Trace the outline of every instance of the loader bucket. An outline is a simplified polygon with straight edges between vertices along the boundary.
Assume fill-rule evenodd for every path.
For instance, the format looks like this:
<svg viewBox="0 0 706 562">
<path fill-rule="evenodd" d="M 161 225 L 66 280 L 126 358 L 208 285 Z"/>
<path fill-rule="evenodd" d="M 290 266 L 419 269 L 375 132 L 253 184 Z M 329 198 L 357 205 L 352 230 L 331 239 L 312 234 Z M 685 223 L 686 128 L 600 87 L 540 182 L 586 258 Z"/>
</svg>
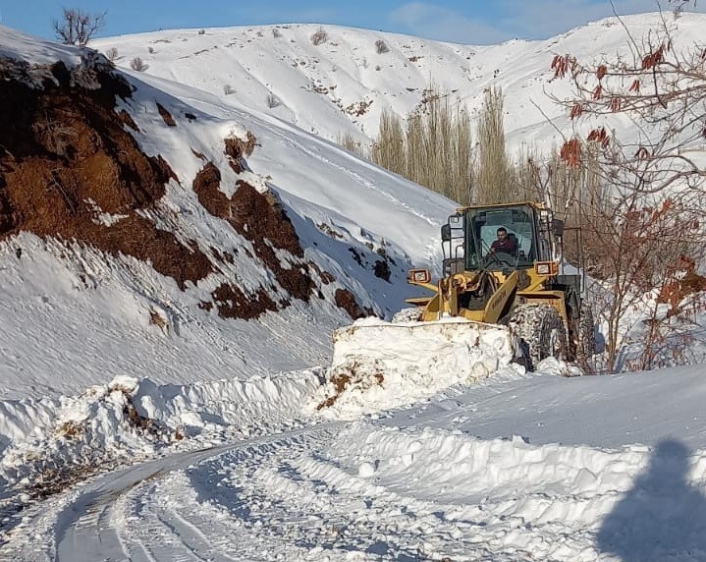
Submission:
<svg viewBox="0 0 706 562">
<path fill-rule="evenodd" d="M 494 375 L 505 369 L 514 371 L 516 367 L 509 366 L 516 354 L 518 347 L 509 329 L 503 326 L 480 323 L 458 318 L 449 318 L 431 322 L 411 322 L 389 323 L 374 319 L 364 319 L 334 332 L 334 346 L 332 363 L 319 409 L 334 408 L 340 416 L 346 408 L 351 411 L 372 411 L 378 408 L 388 408 L 410 403 L 432 395 L 453 384 L 470 384 Z"/>
</svg>

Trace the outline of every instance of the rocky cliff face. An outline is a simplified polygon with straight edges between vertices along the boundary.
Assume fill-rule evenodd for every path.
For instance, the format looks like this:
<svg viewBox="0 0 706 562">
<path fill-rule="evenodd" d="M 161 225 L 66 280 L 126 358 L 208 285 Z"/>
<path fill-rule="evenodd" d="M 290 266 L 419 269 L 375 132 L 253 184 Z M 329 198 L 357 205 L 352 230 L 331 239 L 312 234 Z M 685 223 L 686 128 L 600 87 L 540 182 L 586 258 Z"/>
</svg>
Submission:
<svg viewBox="0 0 706 562">
<path fill-rule="evenodd" d="M 235 185 L 225 185 L 222 171 L 209 155 L 192 150 L 203 165 L 194 178 L 179 178 L 162 155 L 146 155 L 136 139 L 142 134 L 139 118 L 127 111 L 135 88 L 100 55 L 86 50 L 80 64 L 70 67 L 60 61 L 50 65 L 31 65 L 22 61 L 0 57 L 0 241 L 7 240 L 21 232 L 30 232 L 42 238 L 77 243 L 113 256 L 128 256 L 150 265 L 159 274 L 173 279 L 182 291 L 209 278 L 210 297 L 201 297 L 198 306 L 205 310 L 216 309 L 222 318 L 254 319 L 266 312 L 286 308 L 295 300 L 326 299 L 321 287 L 335 281 L 334 277 L 306 258 L 296 231 L 274 193 L 248 181 L 246 158 L 255 147 L 255 138 L 249 133 L 242 138 L 226 138 L 223 143 L 223 159 L 236 175 Z M 186 228 L 166 195 L 168 186 L 191 191 L 205 212 L 246 243 L 224 247 L 199 235 L 197 229 Z M 169 129 L 199 119 L 195 113 L 172 114 L 169 107 L 155 101 L 157 112 Z M 238 272 L 245 260 L 253 262 L 252 267 L 269 270 L 257 286 L 238 283 Z M 347 290 L 339 288 L 331 303 L 346 309 L 354 317 L 366 314 Z"/>
</svg>

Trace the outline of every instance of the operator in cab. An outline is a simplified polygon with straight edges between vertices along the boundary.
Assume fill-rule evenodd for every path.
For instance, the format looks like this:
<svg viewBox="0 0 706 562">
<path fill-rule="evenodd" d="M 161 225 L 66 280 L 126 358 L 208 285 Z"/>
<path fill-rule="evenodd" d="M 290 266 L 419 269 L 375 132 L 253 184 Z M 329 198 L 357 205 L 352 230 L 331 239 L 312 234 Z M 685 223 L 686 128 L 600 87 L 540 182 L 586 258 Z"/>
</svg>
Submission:
<svg viewBox="0 0 706 562">
<path fill-rule="evenodd" d="M 516 255 L 517 243 L 513 237 L 509 237 L 507 229 L 504 226 L 497 229 L 497 239 L 492 244 L 490 250 L 490 254 L 501 252 L 512 255 Z"/>
</svg>

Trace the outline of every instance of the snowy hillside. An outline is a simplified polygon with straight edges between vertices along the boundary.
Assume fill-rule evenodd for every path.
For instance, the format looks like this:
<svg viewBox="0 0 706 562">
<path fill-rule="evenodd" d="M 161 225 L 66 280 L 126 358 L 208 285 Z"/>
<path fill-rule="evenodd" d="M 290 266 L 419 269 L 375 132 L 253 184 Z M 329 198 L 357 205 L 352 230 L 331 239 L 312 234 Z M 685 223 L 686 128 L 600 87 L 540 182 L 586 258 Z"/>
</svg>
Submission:
<svg viewBox="0 0 706 562">
<path fill-rule="evenodd" d="M 567 134 L 572 130 L 568 116 L 546 96 L 567 97 L 569 84 L 564 81 L 551 81 L 550 65 L 554 54 L 571 54 L 583 60 L 630 56 L 624 27 L 614 18 L 594 22 L 545 41 L 511 41 L 495 46 L 475 46 L 445 43 L 408 36 L 335 26 L 285 25 L 166 31 L 99 39 L 92 46 L 115 56 L 115 64 L 126 70 L 137 57 L 146 67 L 143 73 L 191 85 L 216 95 L 227 104 L 241 104 L 277 117 L 333 141 L 347 133 L 362 142 L 377 135 L 381 112 L 386 108 L 404 117 L 420 104 L 431 81 L 474 115 L 480 110 L 484 90 L 493 85 L 502 87 L 505 97 L 505 127 L 511 149 L 532 148 L 547 150 L 562 143 L 555 127 Z M 675 49 L 687 48 L 699 41 L 706 23 L 706 14 L 684 13 L 678 20 L 666 13 L 667 24 L 674 33 Z M 659 13 L 626 16 L 623 21 L 638 42 L 660 21 Z M 324 30 L 326 40 L 314 46 L 312 37 Z M 635 125 L 626 118 L 623 125 L 634 132 Z M 388 51 L 381 52 L 381 42 Z"/>
<path fill-rule="evenodd" d="M 101 40 L 102 50 L 117 49 L 117 71 L 95 52 L 48 43 L 0 26 L 0 560 L 94 562 L 98 560 L 165 561 L 508 561 L 646 562 L 706 560 L 706 441 L 703 409 L 706 387 L 703 365 L 617 376 L 569 378 L 571 367 L 549 357 L 532 374 L 512 361 L 514 352 L 507 330 L 470 325 L 468 338 L 447 337 L 442 355 L 430 356 L 425 342 L 406 338 L 406 323 L 386 332 L 377 318 L 360 319 L 354 327 L 367 326 L 372 350 L 395 350 L 400 360 L 357 346 L 358 359 L 373 359 L 373 369 L 333 380 L 331 332 L 361 316 L 389 317 L 417 292 L 404 283 L 408 267 L 440 267 L 439 228 L 455 204 L 359 159 L 330 141 L 342 133 L 370 135 L 384 106 L 404 115 L 418 103 L 430 76 L 476 110 L 484 87 L 497 82 L 506 92 L 507 125 L 517 146 L 538 139 L 549 146 L 553 132 L 531 103 L 557 115 L 541 90 L 565 87 L 547 80 L 552 52 L 608 56 L 624 43 L 624 30 L 608 19 L 545 42 L 519 42 L 476 48 L 326 25 L 327 42 L 311 45 L 318 27 L 300 25 L 162 32 Z M 672 23 L 694 39 L 706 19 L 687 14 Z M 628 23 L 642 30 L 655 16 L 634 16 Z M 141 72 L 129 67 L 137 56 L 149 67 Z M 390 50 L 378 54 L 378 39 Z"/>
<path fill-rule="evenodd" d="M 2 287 L 0 338 L 7 358 L 0 367 L 4 398 L 78 392 L 90 384 L 110 381 L 115 375 L 148 376 L 159 382 L 190 382 L 290 370 L 327 362 L 331 330 L 362 314 L 393 315 L 413 293 L 406 283 L 406 270 L 415 265 L 436 266 L 439 225 L 454 208 L 454 203 L 357 159 L 338 147 L 262 113 L 251 112 L 196 89 L 144 75 L 111 78 L 104 61 L 81 60 L 80 50 L 38 43 L 32 50 L 29 38 L 2 27 L 0 49 L 26 76 L 2 92 L 6 136 L 4 158 L 9 197 L 3 200 Z M 71 81 L 96 69 L 118 94 L 107 102 L 91 98 L 91 90 L 58 85 L 43 92 L 32 87 L 32 81 L 57 80 L 48 66 L 23 71 L 22 60 L 34 64 L 64 60 L 73 73 Z M 36 130 L 35 146 L 25 147 L 15 130 Z M 74 98 L 46 119 L 40 108 L 65 101 L 63 95 Z M 80 138 L 95 139 L 102 135 L 112 140 L 85 145 Z M 97 130 L 95 118 L 81 111 L 104 112 Z M 22 194 L 35 193 L 32 207 Z M 124 161 L 126 150 L 139 163 Z"/>
</svg>

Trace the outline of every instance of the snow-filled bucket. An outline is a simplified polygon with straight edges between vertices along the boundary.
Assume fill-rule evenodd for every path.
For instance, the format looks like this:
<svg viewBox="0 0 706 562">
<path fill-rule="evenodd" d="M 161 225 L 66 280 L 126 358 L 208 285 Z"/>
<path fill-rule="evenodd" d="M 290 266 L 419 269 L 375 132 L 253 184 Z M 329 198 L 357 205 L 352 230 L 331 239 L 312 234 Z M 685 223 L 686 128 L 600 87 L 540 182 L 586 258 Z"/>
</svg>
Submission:
<svg viewBox="0 0 706 562">
<path fill-rule="evenodd" d="M 339 410 L 348 406 L 366 411 L 397 406 L 424 398 L 455 384 L 470 384 L 489 377 L 510 364 L 516 356 L 516 342 L 509 329 L 502 326 L 480 323 L 457 318 L 450 318 L 433 322 L 408 322 L 390 323 L 375 319 L 364 319 L 334 332 L 334 347 L 331 367 L 323 398 L 318 404 L 319 410 L 330 409 Z"/>
</svg>

